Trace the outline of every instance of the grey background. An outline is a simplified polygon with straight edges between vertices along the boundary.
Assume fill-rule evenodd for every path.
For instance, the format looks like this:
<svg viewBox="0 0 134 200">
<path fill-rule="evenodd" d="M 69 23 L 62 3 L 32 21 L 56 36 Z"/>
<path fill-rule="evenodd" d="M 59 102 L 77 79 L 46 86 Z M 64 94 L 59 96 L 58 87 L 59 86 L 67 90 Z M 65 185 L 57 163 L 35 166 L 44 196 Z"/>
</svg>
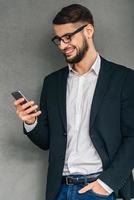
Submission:
<svg viewBox="0 0 134 200">
<path fill-rule="evenodd" d="M 22 122 L 17 118 L 13 104 L 13 99 L 10 94 L 14 90 L 21 89 L 27 97 L 33 99 L 38 103 L 43 80 L 44 76 L 60 68 L 66 64 L 63 57 L 51 42 L 50 40 L 52 35 L 51 22 L 56 13 L 64 6 L 73 3 L 81 3 L 90 8 L 94 16 L 96 33 L 95 34 L 95 41 L 96 47 L 100 54 L 106 58 L 134 69 L 133 61 L 134 57 L 134 42 L 133 38 L 134 32 L 134 11 L 134 0 L 97 0 L 69 1 L 60 0 L 56 1 L 48 0 L 0 0 L 0 94 L 0 164 L 0 200 L 18 200 L 16 199 L 23 200 L 27 199 L 34 200 L 45 200 L 45 192 L 47 165 L 48 165 L 47 160 L 48 153 L 41 150 L 29 141 L 22 131 Z"/>
</svg>

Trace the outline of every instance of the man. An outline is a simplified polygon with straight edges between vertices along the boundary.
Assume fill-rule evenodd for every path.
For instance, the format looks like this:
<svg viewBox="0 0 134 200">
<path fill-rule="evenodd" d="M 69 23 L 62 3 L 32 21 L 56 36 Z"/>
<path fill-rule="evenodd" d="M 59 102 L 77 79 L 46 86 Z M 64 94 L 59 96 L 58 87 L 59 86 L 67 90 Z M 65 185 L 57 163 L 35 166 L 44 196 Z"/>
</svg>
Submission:
<svg viewBox="0 0 134 200">
<path fill-rule="evenodd" d="M 77 4 L 73 4 L 62 9 L 56 16 L 53 21 L 53 27 L 55 35 L 52 40 L 57 47 L 61 50 L 68 64 L 69 65 L 49 75 L 45 78 L 41 95 L 40 106 L 40 110 L 35 113 L 30 113 L 39 107 L 32 101 L 21 105 L 25 99 L 20 99 L 15 102 L 17 113 L 20 118 L 24 123 L 24 132 L 36 145 L 45 150 L 49 149 L 49 164 L 47 181 L 46 200 L 63 200 L 67 199 L 72 200 L 103 199 L 114 199 L 119 196 L 125 200 L 129 200 L 134 197 L 134 183 L 132 174 L 132 170 L 134 166 L 134 85 L 132 84 L 134 80 L 134 71 L 130 69 L 108 61 L 101 57 L 95 48 L 93 39 L 94 35 L 94 24 L 93 17 L 90 11 L 82 5 Z"/>
</svg>

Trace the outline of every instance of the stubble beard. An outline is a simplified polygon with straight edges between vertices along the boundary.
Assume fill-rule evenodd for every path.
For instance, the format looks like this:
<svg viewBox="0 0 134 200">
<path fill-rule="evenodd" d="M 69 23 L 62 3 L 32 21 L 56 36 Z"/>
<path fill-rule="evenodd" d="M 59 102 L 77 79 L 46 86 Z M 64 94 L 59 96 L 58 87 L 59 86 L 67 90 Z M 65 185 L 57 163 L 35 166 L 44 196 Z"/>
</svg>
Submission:
<svg viewBox="0 0 134 200">
<path fill-rule="evenodd" d="M 72 64 L 79 63 L 84 57 L 89 48 L 87 41 L 85 37 L 83 37 L 83 44 L 81 48 L 79 49 L 75 49 L 77 50 L 77 54 L 73 57 L 69 59 L 65 54 L 63 54 L 67 63 Z"/>
</svg>

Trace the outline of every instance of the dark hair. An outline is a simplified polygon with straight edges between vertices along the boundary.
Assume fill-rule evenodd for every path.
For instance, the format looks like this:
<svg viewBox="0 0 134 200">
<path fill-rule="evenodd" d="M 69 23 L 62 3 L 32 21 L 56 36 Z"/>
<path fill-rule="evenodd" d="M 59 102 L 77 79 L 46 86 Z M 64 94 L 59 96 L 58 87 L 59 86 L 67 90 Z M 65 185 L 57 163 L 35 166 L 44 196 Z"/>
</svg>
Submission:
<svg viewBox="0 0 134 200">
<path fill-rule="evenodd" d="M 61 9 L 62 10 L 58 13 L 57 14 L 53 20 L 53 24 L 63 24 L 70 23 L 83 22 L 87 22 L 93 25 L 94 27 L 94 22 L 92 14 L 89 9 L 79 4 L 72 4 L 68 6 Z"/>
</svg>

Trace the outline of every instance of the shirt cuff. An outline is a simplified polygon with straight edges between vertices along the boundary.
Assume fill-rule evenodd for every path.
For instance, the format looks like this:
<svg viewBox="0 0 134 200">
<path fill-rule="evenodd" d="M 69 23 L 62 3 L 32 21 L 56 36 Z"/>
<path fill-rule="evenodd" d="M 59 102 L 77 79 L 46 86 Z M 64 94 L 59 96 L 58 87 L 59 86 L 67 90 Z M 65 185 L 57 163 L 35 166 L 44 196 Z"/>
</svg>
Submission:
<svg viewBox="0 0 134 200">
<path fill-rule="evenodd" d="M 37 118 L 36 120 L 33 124 L 29 125 L 31 124 L 26 124 L 24 121 L 24 126 L 27 132 L 30 132 L 31 131 L 36 127 L 37 123 Z"/>
<path fill-rule="evenodd" d="M 110 195 L 113 191 L 109 186 L 99 179 L 97 179 L 98 182 Z"/>
</svg>

